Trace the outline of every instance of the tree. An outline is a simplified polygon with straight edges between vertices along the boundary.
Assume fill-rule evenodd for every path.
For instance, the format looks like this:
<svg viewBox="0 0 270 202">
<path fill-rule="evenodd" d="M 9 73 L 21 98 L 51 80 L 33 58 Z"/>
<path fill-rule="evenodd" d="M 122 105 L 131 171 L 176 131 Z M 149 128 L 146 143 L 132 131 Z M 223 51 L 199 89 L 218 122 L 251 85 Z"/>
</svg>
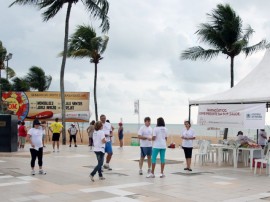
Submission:
<svg viewBox="0 0 270 202">
<path fill-rule="evenodd" d="M 99 62 L 104 58 L 100 56 L 102 55 L 106 49 L 109 38 L 106 36 L 101 37 L 97 37 L 95 31 L 92 27 L 88 26 L 78 26 L 74 33 L 71 37 L 68 44 L 68 57 L 79 58 L 90 58 L 90 63 L 94 63 L 95 67 L 94 80 L 94 93 L 95 113 L 96 121 L 98 121 L 98 114 L 97 97 L 96 93 L 97 79 L 97 66 Z"/>
<path fill-rule="evenodd" d="M 254 30 L 248 25 L 244 30 L 242 24 L 242 20 L 230 6 L 229 4 L 221 5 L 223 4 L 218 4 L 211 14 L 207 14 L 209 18 L 209 23 L 204 23 L 200 24 L 199 29 L 195 32 L 198 36 L 200 41 L 208 44 L 213 49 L 205 49 L 200 46 L 191 47 L 181 53 L 181 59 L 185 60 L 187 59 L 191 60 L 195 60 L 200 59 L 209 60 L 221 53 L 227 55 L 230 59 L 230 67 L 231 81 L 230 83 L 231 89 L 234 85 L 234 58 L 242 52 L 247 56 L 253 53 L 266 47 L 266 40 L 262 40 L 258 43 L 248 47 L 249 39 L 254 32 Z M 224 139 L 228 139 L 227 138 L 228 129 L 226 127 L 224 134 Z"/>
<path fill-rule="evenodd" d="M 68 34 L 69 30 L 69 21 L 72 5 L 78 3 L 79 0 L 46 0 L 48 1 L 40 0 L 15 0 L 10 6 L 10 7 L 16 4 L 23 5 L 32 5 L 36 6 L 40 9 L 44 9 L 46 10 L 42 13 L 44 21 L 47 21 L 55 16 L 63 6 L 66 2 L 68 4 L 66 13 L 65 28 L 64 44 L 62 60 L 61 68 L 60 73 L 60 86 L 61 96 L 62 118 L 62 123 L 64 127 L 63 132 L 63 139 L 62 143 L 66 145 L 66 138 L 65 115 L 65 111 L 64 80 L 64 76 L 65 66 L 67 54 Z M 100 27 L 102 28 L 102 32 L 106 32 L 110 29 L 109 19 L 107 15 L 109 8 L 109 4 L 107 0 L 81 0 L 85 7 L 87 11 L 91 13 L 92 16 L 96 19 L 100 19 L 101 21 Z"/>
<path fill-rule="evenodd" d="M 52 79 L 53 78 L 49 75 L 50 76 L 46 76 L 44 70 L 41 68 L 36 66 L 32 66 L 29 70 L 29 72 L 25 78 L 24 80 L 28 82 L 29 86 L 33 89 L 40 91 L 45 91 L 49 89 Z"/>
<path fill-rule="evenodd" d="M 234 58 L 242 52 L 247 56 L 257 51 L 265 48 L 266 44 L 266 40 L 262 40 L 256 44 L 248 47 L 249 39 L 254 32 L 254 30 L 248 25 L 244 30 L 243 28 L 241 19 L 232 8 L 228 4 L 222 5 L 223 4 L 218 4 L 211 14 L 207 14 L 209 18 L 209 23 L 204 23 L 200 24 L 199 28 L 196 32 L 201 42 L 207 43 L 213 49 L 205 49 L 200 46 L 191 47 L 181 53 L 181 59 L 186 60 L 195 60 L 200 59 L 209 60 L 221 53 L 227 55 L 230 59 L 231 86 L 232 88 L 234 85 Z"/>
<path fill-rule="evenodd" d="M 27 81 L 23 78 L 16 77 L 12 79 L 12 90 L 15 91 L 30 91 L 30 87 L 28 81 Z"/>
</svg>

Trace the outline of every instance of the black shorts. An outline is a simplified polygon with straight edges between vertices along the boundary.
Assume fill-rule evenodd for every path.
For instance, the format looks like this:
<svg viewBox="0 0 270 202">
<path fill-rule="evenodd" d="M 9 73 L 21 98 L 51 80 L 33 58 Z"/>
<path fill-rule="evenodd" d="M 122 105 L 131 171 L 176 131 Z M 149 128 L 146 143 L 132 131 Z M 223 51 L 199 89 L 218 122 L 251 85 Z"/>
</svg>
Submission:
<svg viewBox="0 0 270 202">
<path fill-rule="evenodd" d="M 192 147 L 188 148 L 190 147 L 182 147 L 184 151 L 185 154 L 185 158 L 191 158 L 192 156 L 192 152 L 193 148 Z"/>
<path fill-rule="evenodd" d="M 52 140 L 53 141 L 59 141 L 60 137 L 60 133 L 53 133 Z"/>
<path fill-rule="evenodd" d="M 70 135 L 70 142 L 72 142 L 72 138 L 76 144 L 76 135 Z"/>
</svg>

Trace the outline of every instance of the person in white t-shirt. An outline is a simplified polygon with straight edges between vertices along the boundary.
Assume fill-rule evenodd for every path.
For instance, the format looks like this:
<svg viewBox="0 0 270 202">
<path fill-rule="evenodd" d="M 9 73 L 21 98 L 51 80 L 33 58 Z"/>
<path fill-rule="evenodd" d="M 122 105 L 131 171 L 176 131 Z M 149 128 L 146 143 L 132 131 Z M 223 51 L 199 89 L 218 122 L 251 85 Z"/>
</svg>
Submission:
<svg viewBox="0 0 270 202">
<path fill-rule="evenodd" d="M 112 133 L 112 127 L 110 123 L 108 122 L 106 122 L 106 116 L 102 114 L 100 117 L 100 121 L 101 121 L 103 125 L 103 129 L 102 129 L 105 135 L 106 139 L 105 149 L 105 153 L 107 153 L 106 160 L 106 162 L 104 166 L 102 167 L 105 169 L 112 170 L 112 169 L 109 165 L 111 159 L 113 154 L 112 145 L 111 139 L 113 134 Z"/>
<path fill-rule="evenodd" d="M 27 134 L 28 139 L 31 146 L 30 150 L 31 156 L 31 166 L 32 170 L 30 174 L 35 175 L 35 164 L 36 158 L 38 158 L 39 172 L 39 174 L 46 174 L 46 172 L 44 172 L 42 168 L 43 162 L 43 142 L 42 144 L 43 131 L 40 123 L 39 120 L 35 119 L 33 123 L 33 125 L 34 127 L 29 130 Z"/>
<path fill-rule="evenodd" d="M 193 170 L 190 168 L 191 164 L 192 153 L 193 147 L 193 141 L 196 137 L 195 132 L 191 127 L 191 125 L 190 121 L 184 121 L 185 129 L 183 130 L 181 138 L 182 138 L 182 147 L 184 151 L 186 160 L 187 167 L 185 168 L 184 169 L 184 170 L 191 171 Z"/>
<path fill-rule="evenodd" d="M 145 125 L 140 128 L 138 132 L 138 138 L 140 141 L 140 151 L 141 151 L 139 163 L 139 174 L 142 175 L 143 175 L 143 173 L 142 168 L 145 157 L 147 156 L 148 168 L 148 174 L 151 173 L 151 165 L 152 147 L 152 129 L 150 125 L 151 124 L 151 120 L 150 117 L 145 117 L 144 122 Z"/>
<path fill-rule="evenodd" d="M 164 178 L 165 176 L 164 174 L 165 162 L 166 144 L 168 133 L 168 131 L 166 127 L 165 126 L 165 122 L 163 118 L 161 117 L 157 119 L 157 124 L 155 128 L 153 130 L 153 134 L 152 138 L 153 142 L 152 157 L 152 167 L 151 174 L 150 172 L 147 176 L 147 178 L 154 178 L 155 176 L 154 171 L 155 173 L 155 170 L 157 155 L 160 154 L 161 171 L 160 178 Z"/>
<path fill-rule="evenodd" d="M 77 147 L 76 142 L 76 136 L 78 131 L 75 125 L 76 124 L 71 124 L 71 126 L 68 130 L 68 132 L 70 136 L 70 143 L 69 147 L 71 147 L 72 142 L 72 138 L 74 141 L 74 146 Z"/>
<path fill-rule="evenodd" d="M 93 133 L 94 152 L 95 152 L 98 163 L 96 167 L 94 169 L 90 174 L 91 181 L 95 182 L 94 181 L 94 177 L 96 173 L 97 172 L 98 172 L 100 181 L 105 179 L 103 176 L 102 171 L 103 161 L 104 163 L 105 146 L 106 140 L 104 131 L 102 130 L 103 126 L 102 122 L 101 121 L 97 121 L 95 124 L 95 129 Z"/>
</svg>

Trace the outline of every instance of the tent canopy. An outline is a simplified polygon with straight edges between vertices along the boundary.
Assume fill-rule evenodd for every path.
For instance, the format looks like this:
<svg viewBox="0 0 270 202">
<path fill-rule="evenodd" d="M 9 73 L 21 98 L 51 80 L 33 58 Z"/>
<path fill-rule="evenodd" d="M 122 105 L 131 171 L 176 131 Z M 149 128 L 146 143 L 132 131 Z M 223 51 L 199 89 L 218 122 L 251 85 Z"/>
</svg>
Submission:
<svg viewBox="0 0 270 202">
<path fill-rule="evenodd" d="M 194 100 L 189 100 L 189 105 L 208 104 L 222 104 L 245 103 L 270 103 L 270 50 L 267 50 L 263 58 L 259 64 L 243 79 L 236 85 L 232 88 L 224 92 L 215 94 L 198 99 Z"/>
</svg>

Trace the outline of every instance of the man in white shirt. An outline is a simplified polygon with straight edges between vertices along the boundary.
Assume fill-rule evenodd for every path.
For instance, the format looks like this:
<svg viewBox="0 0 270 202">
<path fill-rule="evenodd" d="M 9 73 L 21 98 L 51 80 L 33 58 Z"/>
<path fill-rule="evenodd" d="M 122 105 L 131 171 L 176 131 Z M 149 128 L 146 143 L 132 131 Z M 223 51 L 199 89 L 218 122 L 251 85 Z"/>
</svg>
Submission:
<svg viewBox="0 0 270 202">
<path fill-rule="evenodd" d="M 100 117 L 100 121 L 101 121 L 103 125 L 103 129 L 102 129 L 105 135 L 106 140 L 105 149 L 105 153 L 107 153 L 106 162 L 104 166 L 102 167 L 105 169 L 112 170 L 109 165 L 111 158 L 113 154 L 111 139 L 111 138 L 113 134 L 112 133 L 112 128 L 110 123 L 108 122 L 106 122 L 106 116 L 102 114 Z"/>
<path fill-rule="evenodd" d="M 77 147 L 76 142 L 76 136 L 78 131 L 76 127 L 75 128 L 75 124 L 71 124 L 71 126 L 68 130 L 68 132 L 70 136 L 70 143 L 69 147 L 71 147 L 72 142 L 72 138 L 74 140 L 74 144 L 76 148 Z"/>
<path fill-rule="evenodd" d="M 151 165 L 152 147 L 152 129 L 150 125 L 151 124 L 151 120 L 150 117 L 145 117 L 144 121 L 145 125 L 140 128 L 138 132 L 138 139 L 140 139 L 140 145 L 141 155 L 139 163 L 139 174 L 142 175 L 143 175 L 143 173 L 142 168 L 145 157 L 146 156 L 147 156 L 148 164 L 148 174 L 151 173 Z"/>
</svg>

